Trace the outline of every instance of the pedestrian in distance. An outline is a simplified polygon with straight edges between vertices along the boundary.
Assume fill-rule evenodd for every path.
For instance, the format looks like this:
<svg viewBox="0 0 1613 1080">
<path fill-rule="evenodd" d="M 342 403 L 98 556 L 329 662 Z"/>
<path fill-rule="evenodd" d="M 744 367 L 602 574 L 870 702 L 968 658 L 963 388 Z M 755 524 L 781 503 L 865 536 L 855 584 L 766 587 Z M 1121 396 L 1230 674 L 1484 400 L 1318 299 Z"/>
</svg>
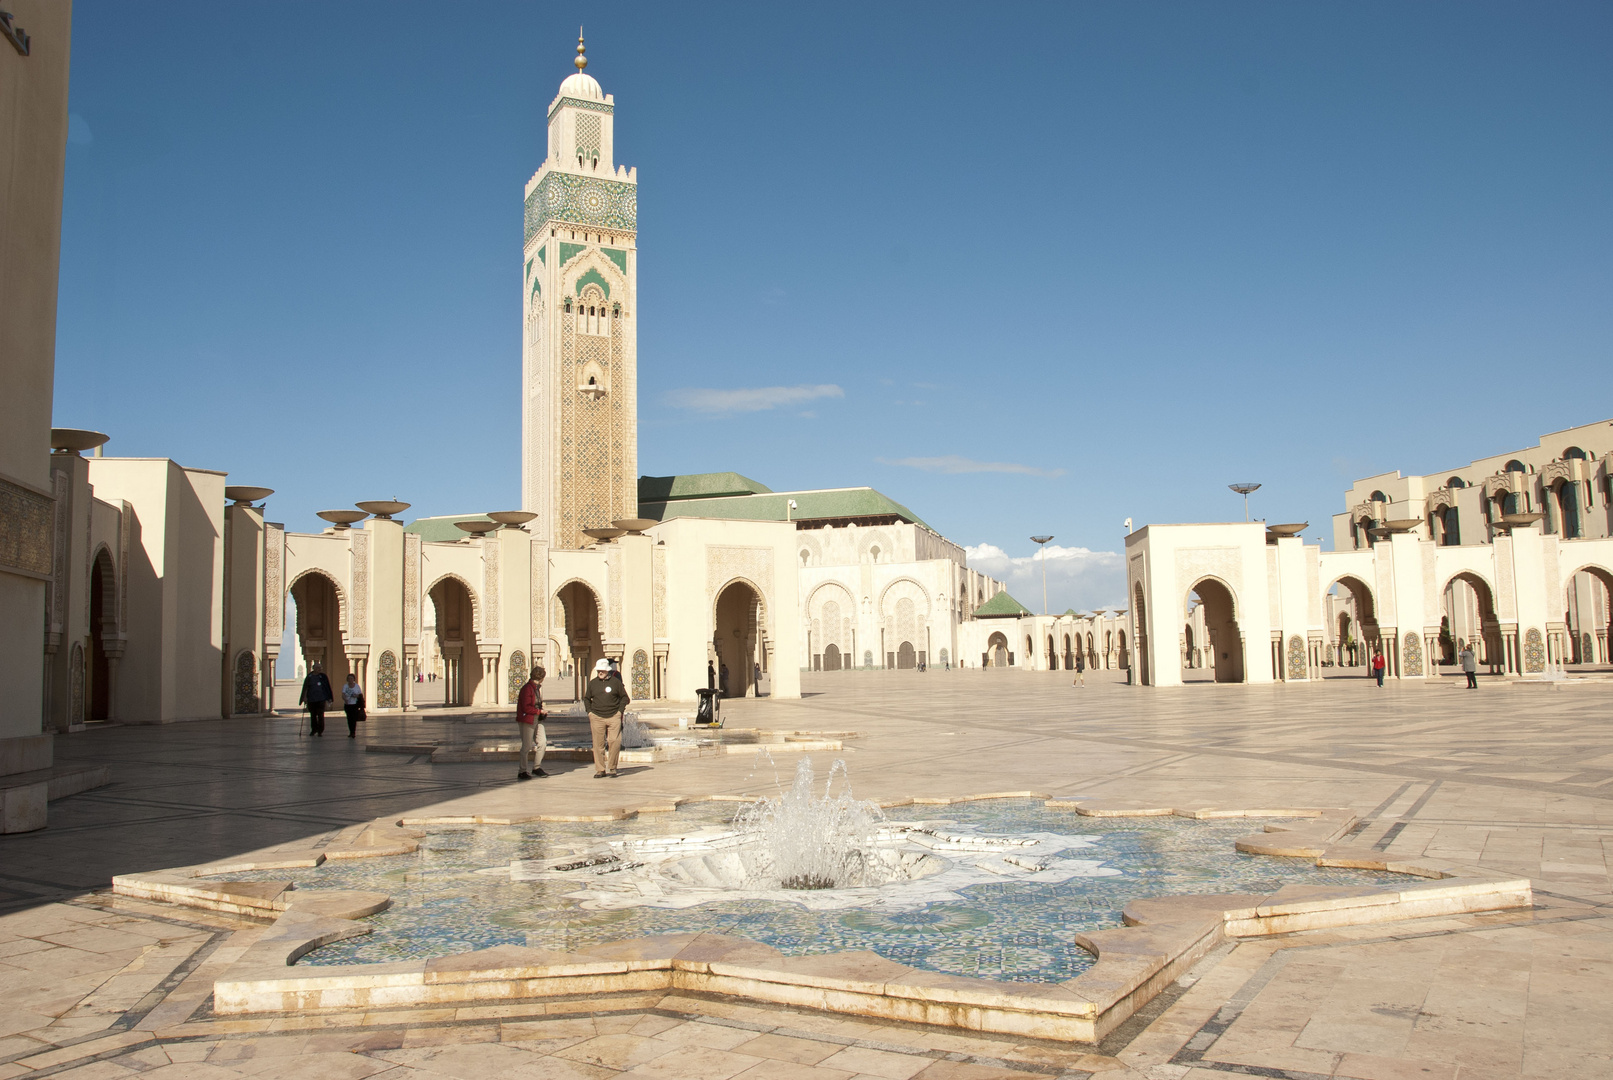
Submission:
<svg viewBox="0 0 1613 1080">
<path fill-rule="evenodd" d="M 592 677 L 586 685 L 583 698 L 591 730 L 595 768 L 594 778 L 616 777 L 622 737 L 622 728 L 625 711 L 630 701 L 619 675 L 612 669 L 608 660 L 602 658 L 595 663 Z"/>
<path fill-rule="evenodd" d="M 1476 668 L 1476 657 L 1471 645 L 1465 645 L 1459 656 L 1461 669 L 1466 674 L 1467 688 L 1472 689 L 1477 687 Z"/>
<path fill-rule="evenodd" d="M 707 676 L 708 680 L 707 689 L 713 691 L 716 687 L 716 674 L 714 665 L 712 661 L 708 660 L 708 665 Z"/>
<path fill-rule="evenodd" d="M 725 663 L 719 666 L 718 680 L 720 691 L 720 696 L 726 700 L 729 696 L 729 669 Z"/>
<path fill-rule="evenodd" d="M 349 739 L 356 738 L 357 724 L 367 719 L 364 693 L 354 673 L 349 673 L 341 691 L 344 710 L 349 730 Z"/>
<path fill-rule="evenodd" d="M 1084 686 L 1085 659 L 1082 653 L 1078 651 L 1074 654 L 1075 677 L 1073 681 L 1073 685 L 1078 686 Z"/>
<path fill-rule="evenodd" d="M 548 713 L 542 708 L 541 684 L 547 673 L 542 666 L 534 666 L 527 681 L 519 691 L 517 715 L 520 730 L 521 746 L 517 780 L 528 780 L 534 776 L 545 777 L 549 775 L 541 767 L 546 748 L 546 732 L 543 722 Z M 533 760 L 529 773 L 527 764 L 529 757 Z"/>
<path fill-rule="evenodd" d="M 1386 667 L 1386 659 L 1381 650 L 1375 651 L 1372 662 L 1372 666 L 1376 679 L 1377 685 L 1381 688 L 1384 684 L 1385 673 Z"/>
<path fill-rule="evenodd" d="M 324 729 L 324 716 L 327 705 L 335 698 L 328 678 L 323 671 L 321 663 L 315 662 L 304 680 L 299 700 L 308 710 L 310 725 L 309 735 L 322 737 Z"/>
</svg>

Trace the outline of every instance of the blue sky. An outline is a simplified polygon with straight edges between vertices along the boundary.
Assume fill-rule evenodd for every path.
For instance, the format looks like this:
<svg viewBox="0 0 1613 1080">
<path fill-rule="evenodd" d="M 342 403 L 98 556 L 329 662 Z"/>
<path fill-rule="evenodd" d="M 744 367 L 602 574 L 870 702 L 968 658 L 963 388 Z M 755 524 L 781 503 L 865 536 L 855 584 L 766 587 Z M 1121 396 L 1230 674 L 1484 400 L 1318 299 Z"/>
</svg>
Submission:
<svg viewBox="0 0 1613 1080">
<path fill-rule="evenodd" d="M 1241 518 L 1229 481 L 1260 480 L 1255 516 L 1310 523 L 1324 541 L 1351 479 L 1390 469 L 1436 471 L 1613 414 L 1605 384 L 1613 309 L 1613 6 L 1603 4 L 622 4 L 587 27 L 591 73 L 617 98 L 617 160 L 640 170 L 640 471 L 651 474 L 736 469 L 777 489 L 871 484 L 910 506 L 1033 601 L 1030 534 L 1055 534 L 1053 606 L 1119 603 L 1121 523 Z M 544 156 L 544 119 L 589 5 L 76 2 L 54 422 L 109 431 L 111 454 L 165 456 L 277 489 L 269 515 L 297 530 L 319 526 L 314 511 L 395 495 L 428 515 L 515 507 L 518 497 L 521 188 Z"/>
</svg>

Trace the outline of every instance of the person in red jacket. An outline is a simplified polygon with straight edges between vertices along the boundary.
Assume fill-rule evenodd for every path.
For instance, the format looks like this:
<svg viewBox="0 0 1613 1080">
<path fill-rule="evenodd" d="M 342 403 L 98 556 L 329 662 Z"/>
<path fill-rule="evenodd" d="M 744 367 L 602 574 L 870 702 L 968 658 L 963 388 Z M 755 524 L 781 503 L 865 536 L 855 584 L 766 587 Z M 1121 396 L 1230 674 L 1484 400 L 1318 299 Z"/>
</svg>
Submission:
<svg viewBox="0 0 1613 1080">
<path fill-rule="evenodd" d="M 546 748 L 546 734 L 542 721 L 548 715 L 542 707 L 541 684 L 546 674 L 544 667 L 534 666 L 531 670 L 529 680 L 523 685 L 518 698 L 517 718 L 520 727 L 521 745 L 517 780 L 529 780 L 532 776 L 545 777 L 549 775 L 540 767 Z M 529 773 L 527 764 L 532 757 L 532 767 Z"/>
<path fill-rule="evenodd" d="M 1377 685 L 1382 688 L 1384 682 L 1386 663 L 1386 659 L 1382 651 L 1375 651 L 1372 663 L 1372 668 L 1376 677 Z"/>
</svg>

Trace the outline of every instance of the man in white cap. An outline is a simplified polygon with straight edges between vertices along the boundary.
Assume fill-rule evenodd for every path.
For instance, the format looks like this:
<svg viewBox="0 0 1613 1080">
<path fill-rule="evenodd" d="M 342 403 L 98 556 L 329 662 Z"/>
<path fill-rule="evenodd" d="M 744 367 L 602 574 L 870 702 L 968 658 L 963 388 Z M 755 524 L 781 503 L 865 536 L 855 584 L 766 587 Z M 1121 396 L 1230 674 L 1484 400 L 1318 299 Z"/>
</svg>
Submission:
<svg viewBox="0 0 1613 1080">
<path fill-rule="evenodd" d="M 592 676 L 584 689 L 583 699 L 588 715 L 592 737 L 595 768 L 594 778 L 616 777 L 622 738 L 622 728 L 625 711 L 630 701 L 619 674 L 613 670 L 609 660 L 602 658 L 595 663 Z"/>
</svg>

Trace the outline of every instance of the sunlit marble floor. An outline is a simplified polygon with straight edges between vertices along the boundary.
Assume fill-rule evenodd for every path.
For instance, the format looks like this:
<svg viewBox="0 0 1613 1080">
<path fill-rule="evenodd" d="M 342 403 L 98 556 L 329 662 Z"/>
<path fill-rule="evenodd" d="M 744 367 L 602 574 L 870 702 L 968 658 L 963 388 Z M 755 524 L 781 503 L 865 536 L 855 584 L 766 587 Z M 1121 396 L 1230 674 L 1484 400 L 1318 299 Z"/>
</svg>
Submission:
<svg viewBox="0 0 1613 1080">
<path fill-rule="evenodd" d="M 451 721 L 441 710 L 373 719 L 353 741 L 334 717 L 323 740 L 303 737 L 297 717 L 92 731 L 58 740 L 58 761 L 112 764 L 112 785 L 52 804 L 49 830 L 0 838 L 0 1080 L 15 1076 L 307 1077 L 576 1076 L 886 1078 L 1111 1074 L 1117 1076 L 1582 1077 L 1613 1075 L 1613 900 L 1608 859 L 1613 830 L 1613 682 L 1555 691 L 1488 681 L 1471 693 L 1452 680 L 1384 687 L 1346 678 L 1312 686 L 1131 688 L 1101 674 L 1074 688 L 1061 673 L 935 672 L 809 674 L 801 701 L 729 701 L 728 722 L 776 729 L 858 731 L 845 750 L 858 794 L 879 799 L 1005 791 L 1135 799 L 1178 806 L 1350 806 L 1367 822 L 1353 842 L 1533 877 L 1537 910 L 1294 935 L 1225 947 L 1099 1048 L 1046 1046 L 677 995 L 652 999 L 223 1021 L 209 1013 L 210 981 L 249 943 L 257 928 L 200 913 L 98 896 L 113 873 L 185 864 L 333 832 L 350 823 L 401 813 L 600 811 L 687 796 L 771 791 L 775 768 L 746 756 L 675 761 L 596 781 L 582 763 L 554 763 L 548 780 L 517 784 L 509 764 L 432 764 L 422 755 L 364 754 L 365 743 L 429 741 Z"/>
</svg>

